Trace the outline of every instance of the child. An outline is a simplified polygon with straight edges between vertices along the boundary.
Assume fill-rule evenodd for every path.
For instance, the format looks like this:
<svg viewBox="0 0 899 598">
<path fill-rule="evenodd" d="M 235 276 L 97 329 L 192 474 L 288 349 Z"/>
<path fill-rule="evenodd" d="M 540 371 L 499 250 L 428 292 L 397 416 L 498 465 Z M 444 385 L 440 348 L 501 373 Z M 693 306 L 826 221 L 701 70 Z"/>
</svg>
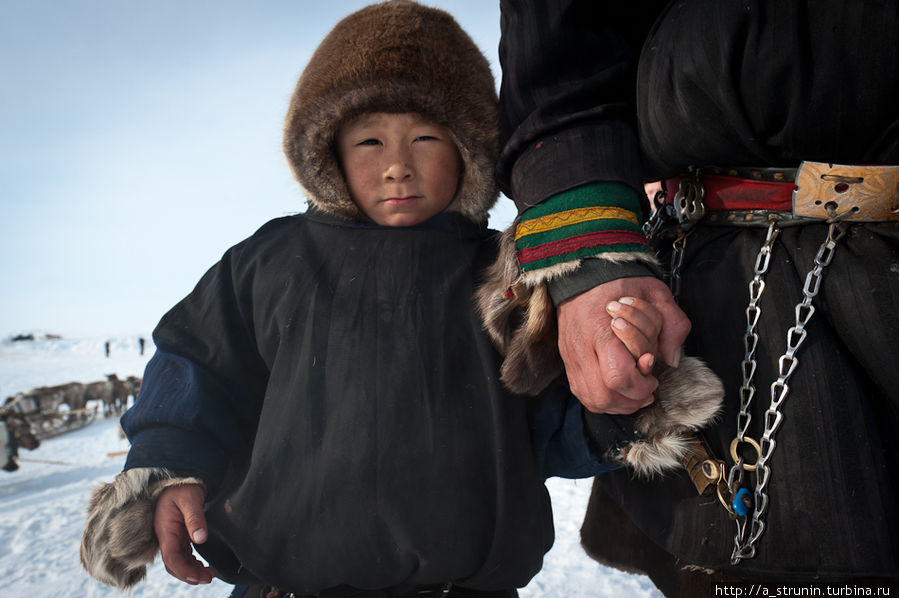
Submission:
<svg viewBox="0 0 899 598">
<path fill-rule="evenodd" d="M 307 213 L 274 220 L 228 251 L 186 298 L 165 315 L 153 334 L 158 351 L 148 365 L 138 402 L 121 420 L 132 444 L 123 474 L 94 492 L 82 544 L 82 563 L 95 578 L 125 590 L 140 580 L 159 547 L 168 570 L 187 583 L 206 583 L 215 575 L 238 585 L 233 596 L 512 596 L 537 573 L 553 540 L 551 509 L 543 481 L 548 474 L 587 478 L 612 466 L 597 459 L 601 438 L 587 438 L 581 408 L 559 380 L 534 399 L 511 394 L 499 381 L 500 356 L 483 330 L 472 298 L 481 273 L 495 256 L 495 235 L 483 226 L 498 193 L 491 174 L 498 147 L 495 86 L 487 61 L 447 13 L 401 0 L 369 6 L 347 17 L 324 39 L 299 80 L 286 118 L 284 151 L 311 204 Z M 212 566 L 207 568 L 191 557 L 191 540 Z"/>
</svg>

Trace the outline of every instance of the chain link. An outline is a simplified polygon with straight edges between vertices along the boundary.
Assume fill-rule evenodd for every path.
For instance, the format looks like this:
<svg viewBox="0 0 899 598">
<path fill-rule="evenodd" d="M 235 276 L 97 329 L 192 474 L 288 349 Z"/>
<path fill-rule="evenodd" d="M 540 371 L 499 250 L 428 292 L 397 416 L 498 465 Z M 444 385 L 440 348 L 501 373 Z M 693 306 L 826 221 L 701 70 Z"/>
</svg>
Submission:
<svg viewBox="0 0 899 598">
<path fill-rule="evenodd" d="M 741 367 L 743 375 L 743 381 L 739 390 L 740 402 L 740 410 L 737 417 L 737 426 L 736 445 L 744 444 L 750 423 L 752 418 L 749 409 L 756 392 L 753 379 L 757 366 L 755 352 L 759 338 L 756 328 L 761 315 L 760 300 L 766 286 L 764 276 L 768 271 L 774 244 L 780 232 L 773 220 L 768 226 L 766 238 L 757 256 L 752 280 L 749 284 L 749 304 L 745 311 L 747 327 L 743 340 L 745 352 Z M 736 464 L 729 470 L 728 485 L 733 495 L 743 483 L 744 459 L 741 451 L 734 451 Z"/>
<path fill-rule="evenodd" d="M 680 181 L 678 190 L 673 199 L 673 216 L 677 221 L 677 235 L 672 244 L 673 250 L 671 256 L 670 269 L 670 286 L 673 298 L 677 301 L 680 295 L 681 285 L 680 273 L 682 268 L 687 238 L 693 231 L 696 224 L 704 218 L 706 211 L 704 200 L 705 190 L 699 179 L 700 171 L 696 170 Z"/>
<path fill-rule="evenodd" d="M 670 268 L 670 275 L 671 277 L 669 285 L 671 289 L 672 295 L 675 301 L 679 301 L 681 286 L 681 281 L 680 272 L 683 264 L 686 242 L 690 232 L 680 232 L 677 237 L 672 243 L 673 250 L 671 255 Z"/>
<path fill-rule="evenodd" d="M 737 518 L 737 528 L 731 562 L 737 565 L 742 559 L 755 557 L 757 543 L 765 529 L 763 518 L 769 501 L 766 489 L 771 475 L 769 463 L 776 446 L 774 436 L 783 421 L 783 415 L 780 409 L 790 390 L 788 382 L 798 365 L 797 352 L 806 339 L 808 333 L 805 329 L 815 312 L 812 302 L 819 292 L 825 268 L 831 263 L 837 243 L 847 231 L 839 222 L 831 221 L 825 241 L 820 246 L 814 261 L 814 267 L 808 272 L 803 289 L 803 299 L 795 308 L 795 325 L 788 330 L 786 337 L 787 349 L 778 361 L 778 377 L 770 386 L 771 401 L 764 415 L 764 432 L 758 446 L 758 459 L 753 472 L 755 479 L 753 514 L 747 525 L 747 517 Z M 743 341 L 747 349 L 743 364 L 744 383 L 741 389 L 741 409 L 738 417 L 737 444 L 749 440 L 746 434 L 751 417 L 748 411 L 754 391 L 751 380 L 756 367 L 754 352 L 758 337 L 754 329 L 759 317 L 758 299 L 764 289 L 763 277 L 767 269 L 770 258 L 770 246 L 776 236 L 773 224 L 769 228 L 768 237 L 759 254 L 756 267 L 756 276 L 750 284 L 750 303 L 747 313 L 748 329 Z M 734 456 L 736 462 L 728 476 L 728 484 L 732 493 L 736 493 L 742 483 L 744 470 L 749 470 L 740 454 Z"/>
</svg>

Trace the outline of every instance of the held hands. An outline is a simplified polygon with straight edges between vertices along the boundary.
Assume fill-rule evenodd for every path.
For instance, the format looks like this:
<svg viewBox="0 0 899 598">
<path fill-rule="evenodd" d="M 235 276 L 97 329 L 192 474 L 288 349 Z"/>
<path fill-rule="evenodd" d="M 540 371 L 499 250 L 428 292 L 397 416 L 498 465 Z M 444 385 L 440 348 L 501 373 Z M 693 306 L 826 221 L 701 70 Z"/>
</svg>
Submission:
<svg viewBox="0 0 899 598">
<path fill-rule="evenodd" d="M 210 583 L 217 573 L 211 568 L 204 565 L 192 554 L 191 541 L 201 545 L 208 537 L 206 521 L 203 513 L 204 489 L 195 483 L 168 487 L 158 497 L 155 508 L 154 527 L 163 561 L 169 573 L 180 580 L 192 585 Z"/>
<path fill-rule="evenodd" d="M 571 389 L 588 410 L 596 413 L 629 414 L 652 403 L 658 380 L 650 374 L 656 355 L 675 368 L 680 360 L 680 348 L 691 328 L 689 320 L 676 304 L 667 286 L 655 277 L 633 277 L 614 280 L 600 285 L 569 299 L 558 306 L 559 350 L 565 365 Z"/>
<path fill-rule="evenodd" d="M 657 338 L 662 325 L 661 314 L 645 301 L 631 297 L 622 297 L 617 301 L 613 301 L 606 305 L 606 310 L 612 318 L 611 326 L 614 334 L 622 341 L 629 352 L 635 358 L 638 372 L 645 377 L 651 375 L 655 364 L 655 355 L 658 351 L 658 343 Z"/>
</svg>

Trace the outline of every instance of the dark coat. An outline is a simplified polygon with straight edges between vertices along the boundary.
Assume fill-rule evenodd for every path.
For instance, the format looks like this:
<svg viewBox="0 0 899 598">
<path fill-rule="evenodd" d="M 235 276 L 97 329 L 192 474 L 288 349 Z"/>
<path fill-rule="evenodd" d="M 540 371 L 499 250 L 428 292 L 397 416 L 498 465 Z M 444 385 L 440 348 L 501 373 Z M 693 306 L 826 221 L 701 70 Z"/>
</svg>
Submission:
<svg viewBox="0 0 899 598">
<path fill-rule="evenodd" d="M 164 317 L 153 334 L 159 350 L 147 369 L 141 396 L 122 423 L 133 444 L 126 467 L 164 467 L 195 472 L 210 481 L 208 516 L 212 540 L 202 548 L 222 577 L 230 581 L 259 579 L 297 592 L 311 593 L 341 585 L 370 589 L 453 581 L 469 587 L 495 589 L 524 586 L 541 567 L 542 558 L 553 542 L 552 517 L 542 475 L 553 472 L 586 478 L 603 470 L 587 448 L 579 404 L 558 384 L 538 400 L 512 395 L 498 381 L 499 360 L 475 313 L 472 297 L 479 270 L 493 257 L 493 235 L 460 216 L 446 213 L 416 228 L 394 229 L 347 223 L 315 211 L 270 222 L 249 239 L 229 250 L 188 296 Z"/>
</svg>

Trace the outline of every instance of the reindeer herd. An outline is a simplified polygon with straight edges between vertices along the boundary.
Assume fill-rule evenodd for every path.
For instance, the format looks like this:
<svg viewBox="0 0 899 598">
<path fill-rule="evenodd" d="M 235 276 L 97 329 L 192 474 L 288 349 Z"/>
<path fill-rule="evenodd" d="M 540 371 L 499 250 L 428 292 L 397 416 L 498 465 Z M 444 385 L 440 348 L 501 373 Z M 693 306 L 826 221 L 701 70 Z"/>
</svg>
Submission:
<svg viewBox="0 0 899 598">
<path fill-rule="evenodd" d="M 96 417 L 98 409 L 106 417 L 121 415 L 128 405 L 131 398 L 136 398 L 140 387 L 141 379 L 132 375 L 123 380 L 119 379 L 116 374 L 108 374 L 105 380 L 87 383 L 74 382 L 53 386 L 40 387 L 8 397 L 0 409 L 0 442 L 7 453 L 6 465 L 0 466 L 10 471 L 15 467 L 15 449 L 19 447 L 32 450 L 38 446 L 41 440 L 87 425 Z M 0 453 L 0 462 L 5 457 Z"/>
<path fill-rule="evenodd" d="M 53 412 L 64 406 L 67 410 L 74 411 L 85 409 L 89 401 L 95 401 L 102 406 L 102 412 L 105 417 L 121 414 L 127 406 L 130 398 L 136 396 L 140 386 L 140 378 L 131 376 L 121 381 L 116 374 L 108 374 L 107 380 L 88 383 L 72 382 L 60 385 L 35 388 L 29 391 L 24 391 L 6 399 L 4 407 L 11 407 L 13 411 L 20 413 Z"/>
</svg>

